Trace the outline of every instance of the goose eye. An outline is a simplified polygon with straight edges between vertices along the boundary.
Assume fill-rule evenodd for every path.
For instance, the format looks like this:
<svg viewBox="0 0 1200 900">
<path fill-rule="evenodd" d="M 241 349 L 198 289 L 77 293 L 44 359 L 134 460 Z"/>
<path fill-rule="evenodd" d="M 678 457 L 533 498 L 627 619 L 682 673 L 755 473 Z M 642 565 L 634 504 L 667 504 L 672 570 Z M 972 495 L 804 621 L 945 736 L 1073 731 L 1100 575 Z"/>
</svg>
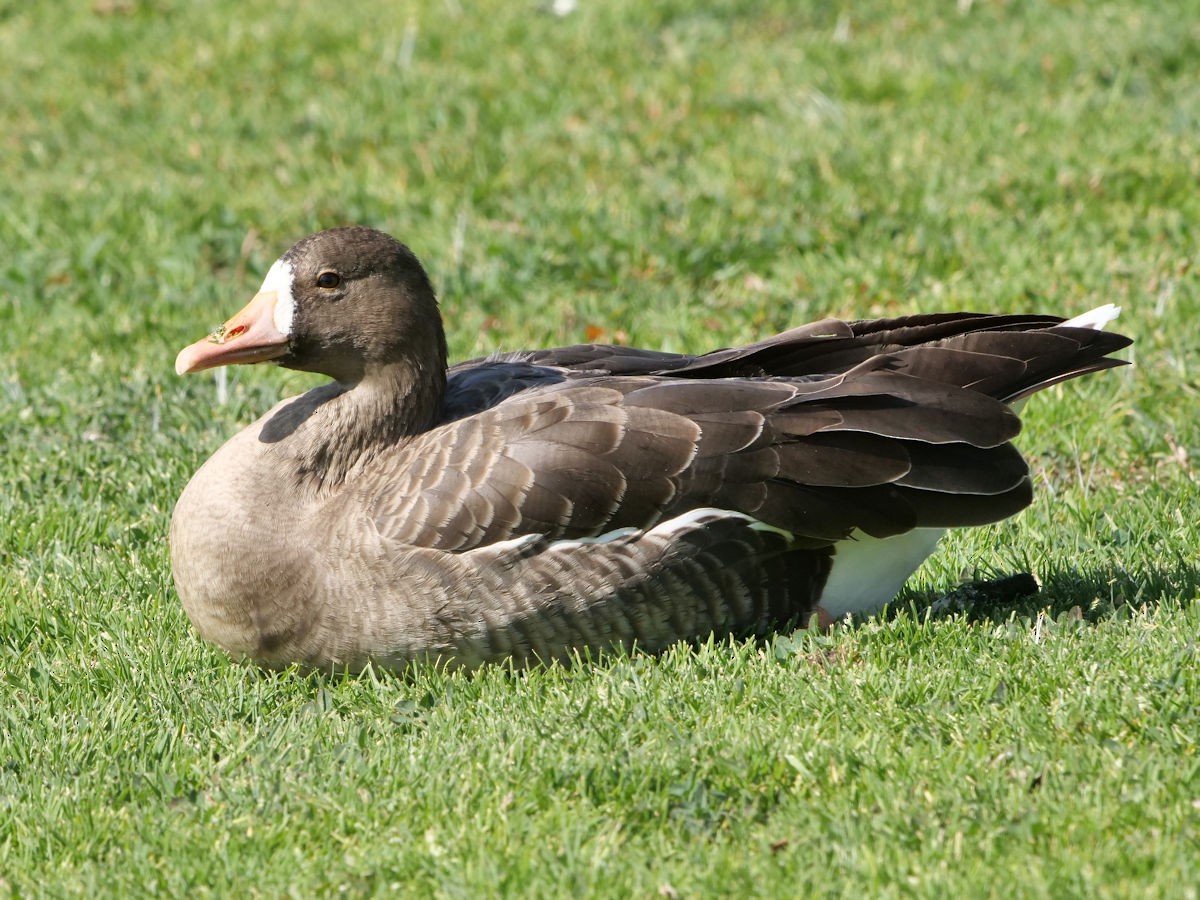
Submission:
<svg viewBox="0 0 1200 900">
<path fill-rule="evenodd" d="M 342 280 L 340 275 L 335 272 L 329 271 L 323 271 L 317 277 L 316 282 L 317 286 L 323 289 L 332 289 L 336 288 L 340 285 Z"/>
</svg>

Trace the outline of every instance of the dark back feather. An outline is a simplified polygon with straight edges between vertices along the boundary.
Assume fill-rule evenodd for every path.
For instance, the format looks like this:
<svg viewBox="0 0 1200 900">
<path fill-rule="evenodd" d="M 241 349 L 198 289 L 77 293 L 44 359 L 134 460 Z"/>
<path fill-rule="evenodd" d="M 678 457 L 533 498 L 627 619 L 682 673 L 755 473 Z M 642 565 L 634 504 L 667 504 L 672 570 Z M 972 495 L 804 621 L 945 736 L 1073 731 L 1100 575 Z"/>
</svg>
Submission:
<svg viewBox="0 0 1200 900">
<path fill-rule="evenodd" d="M 814 546 L 843 538 L 856 529 L 880 538 L 921 526 L 951 527 L 1000 520 L 1028 504 L 1031 494 L 1026 465 L 1011 443 L 1021 424 L 1007 402 L 1072 377 L 1122 363 L 1108 355 L 1130 343 L 1123 335 L 1061 326 L 1057 317 L 947 314 L 888 320 L 814 323 L 757 343 L 695 357 L 599 345 L 582 345 L 464 363 L 450 369 L 443 425 L 417 438 L 406 456 L 426 462 L 387 481 L 373 507 L 380 530 L 408 543 L 461 551 L 531 532 L 554 538 L 592 537 L 622 527 L 644 528 L 697 507 L 713 506 L 752 516 Z M 445 521 L 416 513 L 424 494 L 457 511 Z"/>
</svg>

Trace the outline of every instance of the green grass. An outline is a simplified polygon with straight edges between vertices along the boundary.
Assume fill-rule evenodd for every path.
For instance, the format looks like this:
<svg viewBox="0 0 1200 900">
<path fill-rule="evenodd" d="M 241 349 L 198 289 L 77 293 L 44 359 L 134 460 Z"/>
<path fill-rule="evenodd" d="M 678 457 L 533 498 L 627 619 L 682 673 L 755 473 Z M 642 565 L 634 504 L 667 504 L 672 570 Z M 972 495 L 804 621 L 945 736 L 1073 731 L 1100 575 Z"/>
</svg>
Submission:
<svg viewBox="0 0 1200 900">
<path fill-rule="evenodd" d="M 451 895 L 678 895 L 1193 896 L 1200 879 L 1200 611 L 1197 377 L 1200 31 L 1190 3 L 961 3 L 805 5 L 789 2 L 588 2 L 566 19 L 500 0 L 389 4 L 106 2 L 65 5 L 0 2 L 0 895 L 408 893 Z M 826 314 L 865 317 L 948 307 L 1077 313 L 1105 301 L 1121 303 L 1137 366 L 1053 389 L 1028 405 L 1023 440 L 1040 488 L 1035 506 L 1010 523 L 953 535 L 888 615 L 819 635 L 782 636 L 765 645 L 726 643 L 548 671 L 323 679 L 237 668 L 193 635 L 171 586 L 164 539 L 171 506 L 192 471 L 228 436 L 280 397 L 315 381 L 272 369 L 231 371 L 228 403 L 219 406 L 211 377 L 175 378 L 173 353 L 243 305 L 272 259 L 304 232 L 352 221 L 396 232 L 424 258 L 439 285 L 454 357 L 592 337 L 692 352 L 749 339 Z M 940 599 L 966 576 L 1028 570 L 1042 577 L 1041 596 L 1003 609 Z"/>
</svg>

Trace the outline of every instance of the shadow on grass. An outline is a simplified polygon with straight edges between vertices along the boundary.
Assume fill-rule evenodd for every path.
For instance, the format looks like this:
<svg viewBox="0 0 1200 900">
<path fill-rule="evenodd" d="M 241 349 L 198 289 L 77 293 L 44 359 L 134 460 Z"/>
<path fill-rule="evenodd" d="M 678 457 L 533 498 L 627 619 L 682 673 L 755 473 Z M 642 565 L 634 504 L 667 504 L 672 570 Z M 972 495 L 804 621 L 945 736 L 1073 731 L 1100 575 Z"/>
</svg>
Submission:
<svg viewBox="0 0 1200 900">
<path fill-rule="evenodd" d="M 1040 584 L 1028 573 L 1018 573 L 982 581 L 968 582 L 946 593 L 935 591 L 909 591 L 902 594 L 883 615 L 888 619 L 908 609 L 935 619 L 961 614 L 969 621 L 1001 622 L 1012 617 L 1033 617 L 1041 613 L 1056 619 L 1064 615 L 1094 623 L 1128 611 L 1174 601 L 1186 603 L 1200 598 L 1200 567 L 1180 558 L 1173 564 L 1137 569 L 1108 568 L 1091 570 L 1063 568 L 1040 575 Z"/>
</svg>

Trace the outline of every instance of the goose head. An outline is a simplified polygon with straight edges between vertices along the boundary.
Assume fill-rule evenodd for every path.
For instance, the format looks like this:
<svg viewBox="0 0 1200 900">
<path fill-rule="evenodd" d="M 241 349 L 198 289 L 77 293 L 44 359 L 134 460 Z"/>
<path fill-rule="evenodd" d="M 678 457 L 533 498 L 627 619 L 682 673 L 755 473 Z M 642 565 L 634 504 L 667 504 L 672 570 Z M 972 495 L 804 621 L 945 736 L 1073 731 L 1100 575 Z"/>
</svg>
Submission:
<svg viewBox="0 0 1200 900">
<path fill-rule="evenodd" d="M 411 250 L 393 237 L 369 228 L 352 226 L 325 230 L 302 239 L 273 264 L 252 301 L 210 335 L 184 348 L 176 358 L 176 370 L 180 375 L 225 365 L 270 362 L 284 367 L 326 374 L 348 388 L 396 364 L 412 370 L 411 376 L 434 378 L 445 369 L 446 345 L 435 296 L 427 274 Z"/>
</svg>

